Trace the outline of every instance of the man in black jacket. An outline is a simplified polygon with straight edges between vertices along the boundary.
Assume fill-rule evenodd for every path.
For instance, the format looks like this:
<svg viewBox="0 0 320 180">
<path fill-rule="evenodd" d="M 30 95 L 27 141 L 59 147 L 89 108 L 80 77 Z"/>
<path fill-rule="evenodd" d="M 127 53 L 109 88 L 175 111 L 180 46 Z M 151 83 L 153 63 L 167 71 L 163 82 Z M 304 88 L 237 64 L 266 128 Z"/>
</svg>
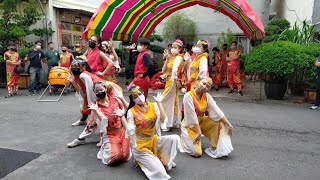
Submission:
<svg viewBox="0 0 320 180">
<path fill-rule="evenodd" d="M 29 88 L 29 94 L 26 95 L 34 95 L 34 91 L 35 89 L 37 94 L 40 93 L 41 87 L 41 81 L 40 83 L 42 66 L 41 62 L 45 59 L 45 55 L 44 54 L 41 50 L 42 46 L 42 42 L 39 40 L 35 42 L 35 46 L 34 49 L 30 50 L 27 55 L 26 60 L 30 61 L 30 66 L 29 64 L 28 70 L 30 74 L 30 84 L 28 90 Z"/>
</svg>

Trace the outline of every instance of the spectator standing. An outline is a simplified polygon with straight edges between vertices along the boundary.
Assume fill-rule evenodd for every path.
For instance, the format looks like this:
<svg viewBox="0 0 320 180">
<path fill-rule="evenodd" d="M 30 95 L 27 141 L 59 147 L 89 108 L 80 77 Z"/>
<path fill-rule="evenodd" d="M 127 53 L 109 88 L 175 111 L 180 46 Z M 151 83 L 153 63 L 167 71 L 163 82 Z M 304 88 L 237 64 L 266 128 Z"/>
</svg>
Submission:
<svg viewBox="0 0 320 180">
<path fill-rule="evenodd" d="M 30 74 L 30 84 L 28 90 L 29 88 L 29 94 L 26 95 L 34 95 L 34 94 L 35 89 L 37 94 L 40 93 L 41 87 L 41 81 L 40 83 L 42 66 L 41 62 L 43 62 L 45 58 L 45 54 L 41 51 L 42 46 L 42 42 L 39 40 L 35 42 L 35 44 L 34 49 L 30 50 L 27 55 L 26 60 L 30 61 L 30 66 L 29 64 L 28 70 Z"/>
<path fill-rule="evenodd" d="M 48 68 L 48 72 L 50 72 L 50 69 L 53 67 L 58 66 L 58 62 L 60 58 L 60 55 L 58 51 L 54 49 L 54 44 L 53 42 L 49 42 L 48 45 L 48 49 L 45 55 L 46 59 L 47 57 Z"/>
<path fill-rule="evenodd" d="M 317 62 L 315 64 L 317 68 L 317 72 L 316 87 L 317 94 L 316 97 L 315 105 L 309 108 L 313 110 L 320 109 L 320 54 L 317 59 Z"/>
</svg>

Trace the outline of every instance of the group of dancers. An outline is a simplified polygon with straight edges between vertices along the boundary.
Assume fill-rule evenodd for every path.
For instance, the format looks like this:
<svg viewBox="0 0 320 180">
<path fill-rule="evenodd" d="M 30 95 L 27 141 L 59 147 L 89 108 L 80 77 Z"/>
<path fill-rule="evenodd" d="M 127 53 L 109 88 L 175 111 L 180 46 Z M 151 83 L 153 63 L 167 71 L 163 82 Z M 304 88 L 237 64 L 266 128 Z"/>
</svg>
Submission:
<svg viewBox="0 0 320 180">
<path fill-rule="evenodd" d="M 178 151 L 187 153 L 195 157 L 202 156 L 201 136 L 209 138 L 210 146 L 203 151 L 213 158 L 219 158 L 228 155 L 233 149 L 230 137 L 233 127 L 211 96 L 209 92 L 213 83 L 207 72 L 208 42 L 200 40 L 193 48 L 193 53 L 183 53 L 183 42 L 176 39 L 166 57 L 166 61 L 162 71 L 166 82 L 166 86 L 163 93 L 158 93 L 152 100 L 148 101 L 148 91 L 150 79 L 147 75 L 153 64 L 148 49 L 150 42 L 146 39 L 140 39 L 137 48 L 139 52 L 136 61 L 134 72 L 135 80 L 127 87 L 129 98 L 129 102 L 124 98 L 123 91 L 112 78 L 114 73 L 108 73 L 114 70 L 117 58 L 112 59 L 99 49 L 102 44 L 99 36 L 93 35 L 88 42 L 89 48 L 85 55 L 77 58 L 72 62 L 71 71 L 67 78 L 76 90 L 79 98 L 82 102 L 81 110 L 82 118 L 72 125 L 87 125 L 78 138 L 67 144 L 69 148 L 84 144 L 86 138 L 94 136 L 100 137 L 100 142 L 96 145 L 101 148 L 97 153 L 97 158 L 107 165 L 121 161 L 128 161 L 132 158 L 142 170 L 149 179 L 171 179 L 167 172 L 178 165 L 174 161 Z M 182 109 L 180 112 L 179 97 L 178 92 L 183 83 L 181 81 L 181 73 L 187 70 L 187 91 L 183 99 Z M 162 136 L 160 131 L 169 131 L 173 128 L 181 128 L 181 136 L 175 134 Z M 114 51 L 112 46 L 110 52 Z"/>
</svg>

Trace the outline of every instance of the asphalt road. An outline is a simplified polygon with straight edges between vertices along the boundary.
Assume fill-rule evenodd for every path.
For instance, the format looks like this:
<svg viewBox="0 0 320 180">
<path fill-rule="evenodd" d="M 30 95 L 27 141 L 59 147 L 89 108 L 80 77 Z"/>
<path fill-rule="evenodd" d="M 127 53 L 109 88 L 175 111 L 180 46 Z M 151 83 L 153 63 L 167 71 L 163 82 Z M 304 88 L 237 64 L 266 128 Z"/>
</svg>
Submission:
<svg viewBox="0 0 320 180">
<path fill-rule="evenodd" d="M 235 149 L 229 157 L 221 159 L 213 159 L 205 154 L 200 158 L 194 158 L 179 152 L 176 159 L 177 167 L 168 173 L 174 179 L 186 179 L 190 180 L 213 179 L 320 179 L 320 111 L 311 111 L 308 104 L 296 104 L 270 101 L 256 102 L 238 102 L 228 99 L 216 99 L 217 103 L 233 124 L 235 128 L 232 140 Z M 4 99 L 5 89 L 0 89 L 0 148 L 38 153 L 42 155 L 3 178 L 7 180 L 21 179 L 40 180 L 47 179 L 147 179 L 139 168 L 134 167 L 132 161 L 111 166 L 104 165 L 95 157 L 99 149 L 94 146 L 98 142 L 98 138 L 87 139 L 88 144 L 70 149 L 65 145 L 78 136 L 85 126 L 74 127 L 70 126 L 79 116 L 79 104 L 73 94 L 62 97 L 61 101 L 52 103 L 41 103 L 37 102 L 38 95 L 30 97 L 23 96 Z M 209 147 L 208 141 L 204 140 L 203 147 Z M 179 130 L 175 130 L 173 133 L 179 134 Z"/>
</svg>

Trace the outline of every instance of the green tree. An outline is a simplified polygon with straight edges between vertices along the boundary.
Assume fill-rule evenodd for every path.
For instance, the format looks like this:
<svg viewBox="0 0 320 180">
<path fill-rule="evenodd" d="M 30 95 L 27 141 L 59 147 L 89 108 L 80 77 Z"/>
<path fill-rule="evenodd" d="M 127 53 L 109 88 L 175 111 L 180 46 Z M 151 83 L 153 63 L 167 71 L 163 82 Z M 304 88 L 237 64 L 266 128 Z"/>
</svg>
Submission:
<svg viewBox="0 0 320 180">
<path fill-rule="evenodd" d="M 186 43 L 194 41 L 196 37 L 196 31 L 197 27 L 195 22 L 184 12 L 183 11 L 179 11 L 174 14 L 168 18 L 164 25 L 163 34 L 164 40 L 169 41 L 173 41 L 177 39 L 179 39 Z"/>
<path fill-rule="evenodd" d="M 26 35 L 34 34 L 38 36 L 42 36 L 47 33 L 52 33 L 52 31 L 45 29 L 37 28 L 39 29 L 30 29 L 30 26 L 34 24 L 41 19 L 41 14 L 38 10 L 38 2 L 35 0 L 1 0 L 0 3 L 0 43 L 1 47 L 0 48 L 0 53 L 3 54 L 7 47 L 8 42 L 12 41 L 16 42 L 23 37 L 28 36 Z M 18 11 L 18 7 L 21 3 L 24 11 Z M 28 43 L 19 41 L 20 45 L 25 45 Z"/>
<path fill-rule="evenodd" d="M 236 37 L 235 37 L 232 32 L 228 27 L 227 32 L 222 32 L 218 38 L 217 39 L 217 47 L 222 48 L 223 43 L 224 44 L 228 44 L 228 46 L 231 42 L 236 41 Z"/>
</svg>

